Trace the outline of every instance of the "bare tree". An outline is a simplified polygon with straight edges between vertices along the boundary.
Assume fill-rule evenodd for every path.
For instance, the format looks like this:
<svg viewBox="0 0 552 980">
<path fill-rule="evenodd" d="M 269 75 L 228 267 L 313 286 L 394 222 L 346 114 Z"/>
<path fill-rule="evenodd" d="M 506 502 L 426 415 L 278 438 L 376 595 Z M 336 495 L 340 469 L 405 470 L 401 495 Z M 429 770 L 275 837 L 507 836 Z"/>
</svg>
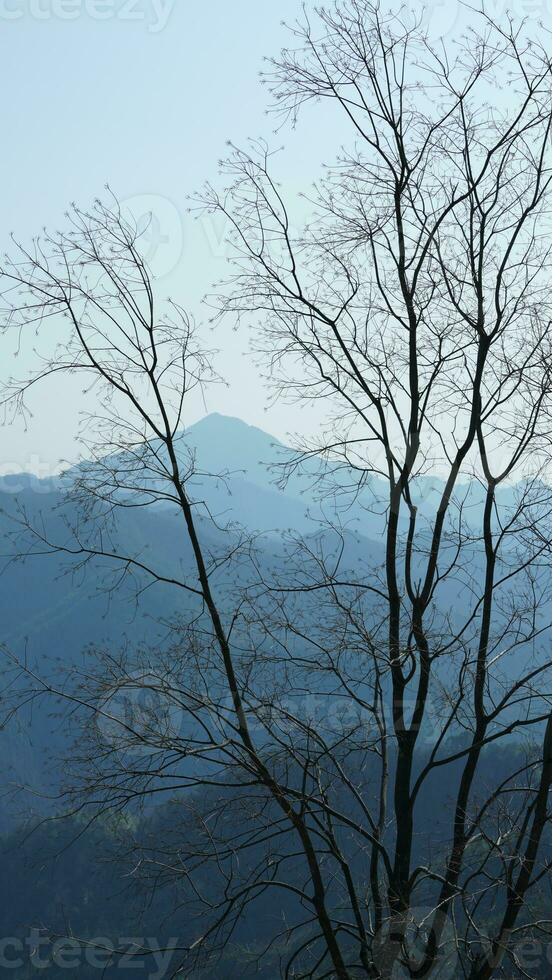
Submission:
<svg viewBox="0 0 552 980">
<path fill-rule="evenodd" d="M 152 581 L 182 590 L 183 615 L 170 650 L 104 654 L 103 667 L 62 693 L 105 724 L 85 729 L 69 795 L 97 812 L 167 795 L 193 816 L 192 825 L 173 823 L 141 850 L 141 862 L 155 881 L 184 881 L 202 922 L 188 955 L 215 955 L 272 894 L 281 895 L 282 921 L 252 953 L 286 977 L 528 976 L 519 952 L 521 938 L 550 934 L 547 887 L 552 740 L 549 578 L 552 501 L 549 478 L 551 392 L 549 246 L 551 75 L 547 51 L 508 20 L 504 28 L 485 17 L 454 50 L 432 49 L 419 27 L 364 0 L 348 0 L 293 29 L 295 46 L 273 63 L 269 76 L 278 112 L 295 120 L 304 103 L 320 98 L 345 114 L 355 138 L 314 192 L 307 229 L 296 234 L 266 148 L 235 152 L 224 166 L 228 189 L 207 188 L 201 205 L 226 216 L 233 230 L 235 275 L 216 301 L 221 314 L 260 318 L 259 345 L 270 357 L 279 392 L 325 401 L 329 426 L 318 444 L 300 445 L 284 467 L 284 480 L 301 473 L 318 487 L 328 521 L 304 541 L 289 536 L 276 556 L 231 525 L 212 540 L 193 482 L 193 459 L 183 468 L 179 435 L 186 392 L 209 372 L 208 358 L 196 351 L 190 319 L 177 307 L 172 322 L 157 317 L 151 284 L 132 231 L 115 206 L 73 213 L 73 232 L 39 242 L 4 267 L 9 330 L 64 316 L 69 338 L 34 377 L 8 385 L 6 400 L 19 406 L 29 385 L 57 371 L 86 371 L 100 385 L 107 410 L 94 428 L 100 439 L 95 461 L 80 471 L 70 494 L 84 504 L 83 526 L 71 524 L 63 541 L 33 527 L 34 552 L 62 549 L 80 560 L 99 557 L 139 576 L 139 588 Z M 183 528 L 182 574 L 164 569 L 106 539 L 106 525 L 122 508 L 169 503 Z M 113 691 L 148 691 L 154 707 L 122 719 L 113 710 Z M 52 684 L 33 676 L 34 693 L 54 693 Z M 499 88 L 507 88 L 507 106 L 494 105 Z"/>
<path fill-rule="evenodd" d="M 381 627 L 388 628 L 382 670 L 391 676 L 392 728 L 381 741 L 382 775 L 390 743 L 396 750 L 389 796 L 395 837 L 387 861 L 375 847 L 371 902 L 376 929 L 389 914 L 400 929 L 422 878 L 435 874 L 433 935 L 426 952 L 429 959 L 456 904 L 463 905 L 468 958 L 474 939 L 485 937 L 491 949 L 473 954 L 472 976 L 487 977 L 499 966 L 537 873 L 536 856 L 546 821 L 550 771 L 546 731 L 537 781 L 525 798 L 521 828 L 513 819 L 504 843 L 501 831 L 484 831 L 489 850 L 478 868 L 471 865 L 470 852 L 498 798 L 518 785 L 508 781 L 471 813 L 476 775 L 484 746 L 526 725 L 550 724 L 548 702 L 534 694 L 545 692 L 549 659 L 544 642 L 528 673 L 522 656 L 508 669 L 507 658 L 517 648 L 530 649 L 547 624 L 540 593 L 549 544 L 549 489 L 541 478 L 548 454 L 550 427 L 550 309 L 548 305 L 551 93 L 549 55 L 509 20 L 503 28 L 481 15 L 482 30 L 471 29 L 453 50 L 433 49 L 420 29 L 401 16 L 386 18 L 376 4 L 350 0 L 293 29 L 295 48 L 283 52 L 268 74 L 278 112 L 294 121 L 309 100 L 325 100 L 345 115 L 355 139 L 315 190 L 312 221 L 303 236 L 294 236 L 288 209 L 271 171 L 270 154 L 261 147 L 251 154 L 237 150 L 224 168 L 231 185 L 224 195 L 208 187 L 205 204 L 230 219 L 236 249 L 234 290 L 220 297 L 222 312 L 261 316 L 260 332 L 275 368 L 284 368 L 283 390 L 328 400 L 336 410 L 328 438 L 315 448 L 331 459 L 341 458 L 351 473 L 354 492 L 376 474 L 387 482 L 382 617 L 376 628 L 372 612 L 365 628 L 381 658 Z M 431 772 L 462 759 L 447 851 L 437 869 L 413 867 L 416 801 Z M 416 747 L 433 689 L 447 678 L 447 708 L 428 759 L 416 767 Z M 498 893 L 492 904 L 502 913 L 495 931 L 477 924 L 473 913 L 490 887 Z M 478 480 L 483 490 L 482 510 L 471 521 L 461 477 Z M 466 618 L 450 613 L 450 599 L 468 580 L 473 596 Z M 434 505 L 422 509 L 425 474 L 437 471 L 444 477 Z M 520 478 L 518 499 L 505 508 L 499 488 Z M 464 731 L 463 744 L 454 753 L 449 742 L 454 728 Z M 499 856 L 504 868 L 487 883 L 488 865 Z M 507 105 L 497 107 L 497 90 L 506 87 Z M 320 584 L 331 590 L 334 574 L 321 577 Z M 386 789 L 378 812 L 386 814 Z M 376 826 L 381 839 L 386 817 Z"/>
</svg>

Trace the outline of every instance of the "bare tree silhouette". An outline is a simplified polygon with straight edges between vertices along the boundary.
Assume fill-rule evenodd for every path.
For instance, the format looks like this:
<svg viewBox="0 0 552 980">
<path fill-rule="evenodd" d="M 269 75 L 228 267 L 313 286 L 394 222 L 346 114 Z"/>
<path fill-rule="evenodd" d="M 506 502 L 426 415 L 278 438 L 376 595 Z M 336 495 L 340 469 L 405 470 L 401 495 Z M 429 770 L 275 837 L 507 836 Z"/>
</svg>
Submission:
<svg viewBox="0 0 552 980">
<path fill-rule="evenodd" d="M 197 347 L 192 323 L 181 307 L 160 318 L 135 234 L 115 204 L 72 213 L 72 231 L 39 241 L 3 267 L 8 329 L 47 328 L 50 317 L 63 317 L 68 337 L 33 377 L 8 384 L 5 401 L 22 409 L 27 388 L 55 372 L 87 372 L 99 386 L 105 410 L 91 423 L 98 443 L 93 461 L 77 473 L 68 494 L 84 515 L 55 538 L 27 521 L 27 554 L 63 550 L 81 562 L 99 558 L 137 576 L 139 590 L 154 582 L 182 590 L 183 615 L 170 650 L 103 654 L 101 668 L 60 692 L 103 724 L 87 727 L 73 761 L 69 796 L 95 813 L 175 793 L 184 817 L 141 851 L 141 862 L 155 882 L 184 880 L 202 923 L 185 963 L 223 951 L 244 917 L 254 917 L 269 893 L 285 896 L 286 916 L 253 959 L 272 957 L 284 977 L 528 976 L 517 954 L 521 937 L 549 934 L 547 830 L 552 776 L 548 599 L 552 501 L 549 478 L 551 395 L 549 245 L 551 78 L 549 55 L 510 21 L 503 27 L 484 17 L 453 50 L 432 48 L 418 26 L 365 0 L 346 0 L 293 28 L 295 47 L 273 62 L 269 74 L 278 113 L 295 121 L 306 102 L 320 98 L 345 114 L 355 139 L 315 190 L 308 227 L 296 234 L 267 148 L 236 149 L 223 166 L 227 188 L 206 187 L 200 206 L 225 215 L 233 230 L 234 276 L 214 300 L 221 315 L 260 319 L 257 346 L 269 356 L 279 394 L 325 401 L 329 422 L 318 443 L 299 445 L 284 467 L 282 480 L 301 472 L 319 489 L 328 521 L 304 540 L 290 536 L 272 558 L 263 542 L 231 525 L 213 531 L 194 485 L 194 459 L 183 465 L 182 421 L 187 392 L 210 377 L 210 358 Z M 165 503 L 182 523 L 183 563 L 178 573 L 121 549 L 110 525 L 122 508 Z M 363 536 L 362 517 L 379 518 L 380 541 Z M 32 696 L 55 693 L 52 684 L 32 676 Z M 114 709 L 114 692 L 131 699 L 125 715 Z M 501 86 L 509 96 L 504 110 L 494 103 Z M 355 507 L 360 534 L 347 523 Z"/>
</svg>

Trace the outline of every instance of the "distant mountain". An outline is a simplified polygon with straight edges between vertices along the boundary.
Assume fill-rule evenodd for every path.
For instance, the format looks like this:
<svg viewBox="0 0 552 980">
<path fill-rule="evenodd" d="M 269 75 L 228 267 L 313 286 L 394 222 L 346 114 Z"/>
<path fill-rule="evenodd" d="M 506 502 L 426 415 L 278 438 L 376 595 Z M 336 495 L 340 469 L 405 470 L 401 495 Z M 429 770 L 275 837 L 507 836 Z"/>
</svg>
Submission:
<svg viewBox="0 0 552 980">
<path fill-rule="evenodd" d="M 273 436 L 236 418 L 213 413 L 181 431 L 175 442 L 185 470 L 192 452 L 198 472 L 189 482 L 194 494 L 220 522 L 234 521 L 264 533 L 290 528 L 303 533 L 312 531 L 315 521 L 323 516 L 339 517 L 347 526 L 370 538 L 382 540 L 388 486 L 383 480 L 372 474 L 364 474 L 361 493 L 352 492 L 360 474 L 341 465 L 328 464 L 314 454 L 300 469 L 294 469 L 283 485 L 284 463 L 293 455 L 290 449 Z M 83 467 L 74 467 L 61 476 L 44 479 L 25 473 L 16 473 L 0 477 L 0 502 L 29 493 L 42 499 L 50 493 L 60 493 Z M 439 476 L 423 476 L 414 481 L 413 487 L 420 520 L 433 518 L 445 483 Z M 455 499 L 463 503 L 465 521 L 477 527 L 484 501 L 484 488 L 475 480 L 467 482 L 463 480 L 455 489 Z M 516 495 L 516 486 L 504 486 L 499 489 L 498 499 L 507 506 L 512 506 Z M 336 489 L 335 495 L 321 493 L 319 482 L 324 472 L 326 489 L 331 483 Z"/>
<path fill-rule="evenodd" d="M 274 437 L 257 427 L 248 424 L 238 418 L 212 413 L 186 429 L 182 434 L 182 440 L 191 448 L 196 450 L 201 467 L 207 471 L 218 473 L 222 470 L 239 473 L 249 482 L 272 490 L 277 476 L 273 467 L 284 458 L 286 447 Z"/>
<path fill-rule="evenodd" d="M 381 477 L 364 472 L 361 492 L 355 491 L 361 474 L 341 464 L 329 463 L 314 455 L 288 475 L 284 484 L 285 464 L 295 453 L 273 436 L 239 419 L 212 413 L 182 432 L 182 446 L 195 452 L 199 469 L 206 473 L 228 473 L 227 481 L 214 486 L 208 479 L 201 480 L 201 488 L 210 505 L 251 528 L 264 531 L 289 527 L 302 532 L 312 531 L 314 521 L 324 516 L 335 517 L 364 537 L 382 541 L 389 486 Z M 425 475 L 414 480 L 412 486 L 420 520 L 433 521 L 445 484 L 439 476 Z M 475 479 L 467 481 L 464 476 L 455 489 L 454 500 L 462 503 L 464 520 L 476 528 L 479 524 L 485 497 L 485 488 Z M 513 506 L 519 486 L 508 485 L 498 488 L 498 500 L 506 507 Z M 335 490 L 334 494 L 325 492 L 331 485 Z"/>
<path fill-rule="evenodd" d="M 30 524 L 42 528 L 53 542 L 69 543 L 71 538 L 63 519 L 75 525 L 80 517 L 73 504 L 64 501 L 64 490 L 79 471 L 77 467 L 59 477 L 42 480 L 30 474 L 14 474 L 0 479 L 0 617 L 3 643 L 15 655 L 51 676 L 61 665 L 88 663 L 90 646 L 116 651 L 126 644 L 156 648 L 167 640 L 167 623 L 179 616 L 186 617 L 189 606 L 185 593 L 173 586 L 155 585 L 141 593 L 139 604 L 134 603 L 135 588 L 148 580 L 143 576 L 109 591 L 114 580 L 108 563 L 98 560 L 82 565 L 80 558 L 57 554 L 13 559 L 14 553 L 36 551 L 36 543 L 25 533 L 18 535 L 16 522 L 24 511 Z M 284 458 L 285 447 L 271 436 L 236 419 L 213 414 L 182 432 L 179 440 L 184 468 L 191 452 L 195 455 L 197 469 L 205 474 L 221 473 L 219 480 L 200 475 L 192 478 L 190 490 L 207 506 L 196 508 L 202 540 L 207 551 L 215 555 L 227 539 L 222 529 L 227 522 L 243 524 L 251 530 L 265 532 L 257 547 L 266 553 L 266 563 L 283 561 L 280 531 L 288 529 L 305 534 L 316 532 L 316 526 L 307 518 L 307 510 L 316 511 L 317 503 L 306 479 L 295 478 L 284 491 L 276 486 L 277 473 L 274 468 Z M 147 565 L 175 577 L 196 576 L 190 546 L 179 515 L 168 505 L 121 510 L 114 533 L 119 550 L 137 556 Z M 4 782 L 26 782 L 44 788 L 44 779 L 56 769 L 56 762 L 44 762 L 48 754 L 55 755 L 64 738 L 63 724 L 36 705 L 1 732 Z M 11 804 L 0 796 L 0 825 L 9 818 Z M 382 547 L 365 543 L 361 549 L 365 554 Z"/>
<path fill-rule="evenodd" d="M 46 481 L 24 473 L 0 479 L 0 571 L 0 617 L 3 641 L 14 654 L 51 671 L 58 664 L 85 663 L 90 645 L 117 650 L 124 644 L 141 644 L 154 649 L 166 639 L 166 623 L 177 616 L 186 616 L 188 605 L 182 591 L 168 585 L 156 585 L 142 592 L 138 606 L 133 601 L 134 590 L 128 584 L 110 593 L 107 564 L 97 561 L 80 568 L 79 561 L 59 554 L 9 561 L 15 546 L 12 536 L 17 509 L 24 509 L 31 523 L 45 527 L 56 541 L 68 535 L 61 516 L 64 512 L 72 523 L 78 516 L 63 504 L 63 491 L 76 471 Z M 198 475 L 191 478 L 191 490 L 206 506 L 197 510 L 203 544 L 215 555 L 224 541 L 221 525 L 234 522 L 264 533 L 258 544 L 263 562 L 283 565 L 286 561 L 279 532 L 289 529 L 307 536 L 317 533 L 316 521 L 326 509 L 332 517 L 331 502 L 318 500 L 315 485 L 323 461 L 313 458 L 306 473 L 294 473 L 284 489 L 277 487 L 279 468 L 288 451 L 284 445 L 263 431 L 236 419 L 214 414 L 183 431 L 178 441 L 184 468 L 191 452 L 201 474 L 221 473 L 220 479 Z M 169 575 L 195 575 L 191 552 L 181 521 L 170 504 L 160 507 L 136 508 L 121 511 L 115 532 L 119 547 Z M 383 567 L 383 536 L 385 520 L 385 484 L 373 478 L 358 496 L 337 496 L 347 534 L 347 560 L 352 567 L 362 563 L 375 569 Z M 42 778 L 47 770 L 39 746 L 55 749 L 64 740 L 59 721 L 49 721 L 38 710 L 0 733 L 4 766 L 14 774 L 27 773 L 30 781 Z M 420 519 L 433 512 L 444 483 L 438 478 L 418 480 Z M 452 580 L 442 586 L 440 603 L 454 615 L 464 609 L 470 593 Z M 475 524 L 481 513 L 482 489 L 475 481 L 460 488 L 456 495 L 465 499 L 467 520 Z M 329 473 L 343 490 L 351 480 L 352 474 L 335 467 Z M 502 492 L 507 504 L 513 500 L 517 489 L 511 486 Z M 475 568 L 479 560 L 478 545 L 474 545 L 472 559 Z M 9 819 L 8 804 L 4 804 L 4 820 Z"/>
</svg>

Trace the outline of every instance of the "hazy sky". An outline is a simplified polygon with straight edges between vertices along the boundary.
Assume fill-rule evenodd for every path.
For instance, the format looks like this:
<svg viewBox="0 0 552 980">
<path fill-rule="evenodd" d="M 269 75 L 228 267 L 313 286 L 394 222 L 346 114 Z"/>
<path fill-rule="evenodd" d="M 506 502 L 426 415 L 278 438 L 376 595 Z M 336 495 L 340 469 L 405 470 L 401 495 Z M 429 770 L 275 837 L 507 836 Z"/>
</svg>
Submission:
<svg viewBox="0 0 552 980">
<path fill-rule="evenodd" d="M 205 178 L 213 177 L 228 138 L 242 144 L 248 136 L 266 135 L 274 146 L 285 143 L 279 173 L 289 193 L 308 186 L 323 160 L 332 160 L 338 147 L 340 131 L 317 111 L 306 115 L 298 132 L 271 137 L 272 122 L 265 115 L 268 94 L 258 81 L 263 55 L 276 53 L 286 38 L 281 19 L 292 20 L 300 10 L 300 0 L 282 0 L 272 3 L 253 0 L 87 0 L 0 0 L 0 63 L 3 83 L 1 176 L 3 241 L 12 230 L 25 240 L 44 226 L 61 227 L 65 209 L 72 200 L 85 206 L 101 193 L 106 180 L 139 218 L 151 210 L 154 220 L 148 250 L 160 293 L 168 292 L 198 314 L 200 295 L 226 270 L 221 225 L 193 222 L 186 213 L 186 195 L 198 189 Z M 34 417 L 26 433 L 20 425 L 2 429 L 1 471 L 23 468 L 48 473 L 60 457 L 74 458 L 79 390 L 57 384 L 33 400 Z M 224 366 L 230 388 L 211 391 L 207 408 L 237 415 L 284 438 L 287 432 L 302 427 L 295 408 L 279 404 L 265 414 L 265 396 L 256 372 L 245 355 L 247 340 L 228 329 L 220 331 L 214 343 L 224 350 Z M 431 32 L 435 37 L 456 29 L 463 10 L 454 0 L 444 0 L 426 8 Z M 516 0 L 510 9 L 552 23 L 550 3 Z M 488 9 L 499 13 L 505 5 L 495 0 Z M 3 358 L 10 352 L 4 343 Z"/>
</svg>

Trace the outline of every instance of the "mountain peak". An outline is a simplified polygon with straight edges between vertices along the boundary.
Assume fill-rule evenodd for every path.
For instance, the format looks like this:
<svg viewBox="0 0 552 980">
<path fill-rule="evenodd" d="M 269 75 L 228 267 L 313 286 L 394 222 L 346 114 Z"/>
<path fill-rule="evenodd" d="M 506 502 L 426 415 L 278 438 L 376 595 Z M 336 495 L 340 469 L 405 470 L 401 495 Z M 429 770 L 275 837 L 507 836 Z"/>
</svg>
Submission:
<svg viewBox="0 0 552 980">
<path fill-rule="evenodd" d="M 186 436 L 198 432 L 204 437 L 208 433 L 223 434 L 226 438 L 229 433 L 244 438 L 259 440 L 260 439 L 268 445 L 281 444 L 279 440 L 262 429 L 249 423 L 238 417 L 228 415 L 217 412 L 213 412 L 206 415 L 185 429 Z"/>
<path fill-rule="evenodd" d="M 267 471 L 279 456 L 278 449 L 283 446 L 278 440 L 261 429 L 238 418 L 217 413 L 211 413 L 182 431 L 181 439 L 188 447 L 195 450 L 198 462 L 202 469 L 207 472 L 240 472 L 245 476 L 265 485 L 272 484 L 273 478 Z"/>
</svg>

